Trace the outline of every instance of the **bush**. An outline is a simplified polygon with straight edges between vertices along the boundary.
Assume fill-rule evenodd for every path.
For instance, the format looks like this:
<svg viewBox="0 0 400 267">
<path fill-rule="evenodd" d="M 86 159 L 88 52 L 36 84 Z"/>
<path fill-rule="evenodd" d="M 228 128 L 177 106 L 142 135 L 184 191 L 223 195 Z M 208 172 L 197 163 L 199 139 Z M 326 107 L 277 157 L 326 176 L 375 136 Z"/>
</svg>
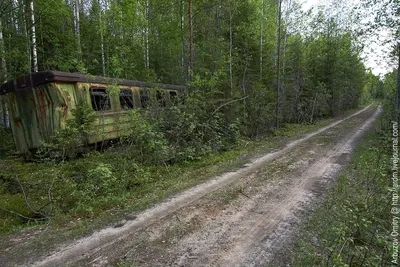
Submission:
<svg viewBox="0 0 400 267">
<path fill-rule="evenodd" d="M 129 122 L 130 126 L 126 135 L 121 138 L 122 143 L 129 145 L 129 153 L 130 157 L 136 160 L 141 163 L 148 164 L 159 164 L 166 161 L 169 157 L 169 148 L 168 143 L 164 136 L 162 132 L 157 130 L 157 128 L 142 116 L 139 110 L 131 110 L 129 114 L 130 118 Z"/>
<path fill-rule="evenodd" d="M 43 160 L 48 160 L 56 158 L 66 159 L 67 158 L 74 158 L 79 150 L 79 147 L 83 147 L 88 145 L 88 135 L 92 132 L 96 116 L 92 108 L 83 102 L 77 104 L 76 108 L 71 111 L 72 115 L 72 118 L 68 119 L 64 128 L 57 130 L 49 143 L 43 143 L 41 148 L 37 152 L 37 156 Z"/>
</svg>

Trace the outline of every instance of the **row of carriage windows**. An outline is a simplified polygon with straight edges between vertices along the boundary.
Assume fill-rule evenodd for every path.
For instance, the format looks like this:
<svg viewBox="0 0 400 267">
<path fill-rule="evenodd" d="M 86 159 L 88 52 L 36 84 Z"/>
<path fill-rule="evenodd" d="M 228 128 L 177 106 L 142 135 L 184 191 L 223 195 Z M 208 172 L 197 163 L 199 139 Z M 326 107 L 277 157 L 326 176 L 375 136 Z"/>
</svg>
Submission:
<svg viewBox="0 0 400 267">
<path fill-rule="evenodd" d="M 110 98 L 106 88 L 95 87 L 91 87 L 90 90 L 91 102 L 92 106 L 95 111 L 106 111 L 111 109 Z M 133 92 L 129 89 L 121 89 L 120 92 L 119 98 L 121 109 L 134 109 L 134 101 Z M 139 94 L 140 98 L 140 104 L 142 108 L 146 108 L 150 106 L 151 102 L 150 89 L 141 89 Z M 156 91 L 156 99 L 159 107 L 166 107 L 166 101 L 164 93 L 161 91 Z M 171 103 L 178 104 L 178 97 L 177 92 L 173 91 L 169 91 L 169 95 Z"/>
</svg>

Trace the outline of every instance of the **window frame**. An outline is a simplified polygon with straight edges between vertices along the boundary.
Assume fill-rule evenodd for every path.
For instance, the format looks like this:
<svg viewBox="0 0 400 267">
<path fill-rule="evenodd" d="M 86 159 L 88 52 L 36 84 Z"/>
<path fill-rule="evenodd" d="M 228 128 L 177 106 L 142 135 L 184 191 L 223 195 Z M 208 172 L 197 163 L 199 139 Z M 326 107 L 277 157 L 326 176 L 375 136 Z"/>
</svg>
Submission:
<svg viewBox="0 0 400 267">
<path fill-rule="evenodd" d="M 135 99 L 133 91 L 129 88 L 121 88 L 120 91 L 119 95 L 119 99 L 120 109 L 123 110 L 129 110 L 134 109 L 136 105 L 135 104 Z M 123 106 L 122 101 L 124 97 L 130 97 L 130 104 L 128 108 L 126 108 L 126 105 Z M 124 102 L 124 104 L 128 103 L 125 99 Z M 129 91 L 129 96 L 128 94 Z M 125 94 L 127 95 L 124 95 Z"/>
<path fill-rule="evenodd" d="M 140 104 L 141 108 L 147 108 L 151 106 L 151 90 L 148 88 L 140 88 L 139 92 Z"/>
<path fill-rule="evenodd" d="M 107 112 L 112 110 L 111 98 L 109 93 L 108 92 L 106 87 L 94 86 L 89 87 L 89 92 L 92 109 L 97 112 Z M 100 102 L 96 100 L 96 96 L 97 97 L 101 96 Z M 106 104 L 107 105 L 105 105 L 101 103 L 105 98 Z M 104 107 L 108 107 L 105 110 Z M 101 104 L 99 106 L 98 103 L 100 103 Z"/>
<path fill-rule="evenodd" d="M 167 105 L 166 97 L 165 92 L 164 90 L 158 90 L 160 89 L 156 90 L 156 99 L 158 107 L 165 108 Z"/>
</svg>

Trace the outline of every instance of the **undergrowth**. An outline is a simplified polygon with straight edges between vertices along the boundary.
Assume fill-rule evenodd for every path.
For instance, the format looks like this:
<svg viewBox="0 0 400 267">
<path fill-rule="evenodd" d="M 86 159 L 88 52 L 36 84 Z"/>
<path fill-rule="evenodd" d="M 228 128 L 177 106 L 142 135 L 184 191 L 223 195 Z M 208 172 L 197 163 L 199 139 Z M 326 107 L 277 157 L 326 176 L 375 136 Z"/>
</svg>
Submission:
<svg viewBox="0 0 400 267">
<path fill-rule="evenodd" d="M 122 213 L 142 210 L 171 195 L 202 182 L 208 178 L 226 171 L 238 168 L 258 153 L 263 153 L 276 148 L 289 139 L 295 138 L 329 123 L 331 119 L 312 125 L 285 125 L 284 136 L 272 136 L 258 140 L 243 140 L 234 145 L 238 138 L 235 126 L 223 130 L 229 139 L 222 138 L 222 133 L 214 138 L 202 134 L 210 128 L 190 126 L 192 116 L 172 109 L 169 114 L 176 113 L 180 119 L 173 119 L 173 122 L 159 121 L 152 124 L 141 123 L 140 127 L 132 128 L 128 135 L 121 140 L 121 145 L 110 148 L 102 152 L 92 151 L 76 158 L 72 157 L 68 160 L 53 160 L 49 158 L 40 162 L 27 162 L 8 153 L 0 158 L 0 233 L 16 232 L 22 227 L 51 223 L 60 226 L 77 219 L 81 222 L 96 220 L 111 220 Z M 139 123 L 145 119 L 143 114 L 132 112 L 132 119 Z M 170 133 L 184 126 L 188 128 L 175 136 Z M 62 138 L 63 142 L 53 147 L 60 148 L 69 141 Z M 90 228 L 84 223 L 79 224 L 84 228 Z M 205 146 L 198 145 L 198 138 Z M 171 158 L 171 149 L 175 156 Z M 158 129 L 165 129 L 164 134 Z M 141 146 L 148 150 L 140 150 Z"/>
</svg>

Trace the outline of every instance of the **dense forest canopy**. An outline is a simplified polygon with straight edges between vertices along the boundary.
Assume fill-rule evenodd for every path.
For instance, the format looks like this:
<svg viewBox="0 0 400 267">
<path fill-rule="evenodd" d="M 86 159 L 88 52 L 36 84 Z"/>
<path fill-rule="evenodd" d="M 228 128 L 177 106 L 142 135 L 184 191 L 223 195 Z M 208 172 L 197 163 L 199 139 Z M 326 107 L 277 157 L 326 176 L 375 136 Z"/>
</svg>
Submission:
<svg viewBox="0 0 400 267">
<path fill-rule="evenodd" d="M 354 108 L 370 97 L 371 88 L 365 88 L 371 75 L 360 58 L 363 53 L 361 39 L 385 23 L 386 28 L 395 29 L 397 10 L 389 7 L 398 6 L 397 0 L 383 0 L 373 4 L 366 0 L 354 5 L 336 0 L 329 4 L 306 12 L 296 0 L 231 0 L 227 1 L 211 0 L 32 0 L 4 0 L 0 5 L 0 81 L 8 80 L 34 71 L 47 70 L 57 70 L 120 78 L 188 85 L 207 101 L 206 109 L 211 113 L 222 105 L 223 109 L 218 109 L 223 116 L 226 125 L 238 123 L 246 134 L 253 136 L 279 127 L 282 122 L 311 123 L 318 117 L 335 115 L 344 110 Z M 361 17 L 380 18 L 380 23 L 375 23 Z M 377 10 L 378 5 L 394 12 Z"/>
</svg>

